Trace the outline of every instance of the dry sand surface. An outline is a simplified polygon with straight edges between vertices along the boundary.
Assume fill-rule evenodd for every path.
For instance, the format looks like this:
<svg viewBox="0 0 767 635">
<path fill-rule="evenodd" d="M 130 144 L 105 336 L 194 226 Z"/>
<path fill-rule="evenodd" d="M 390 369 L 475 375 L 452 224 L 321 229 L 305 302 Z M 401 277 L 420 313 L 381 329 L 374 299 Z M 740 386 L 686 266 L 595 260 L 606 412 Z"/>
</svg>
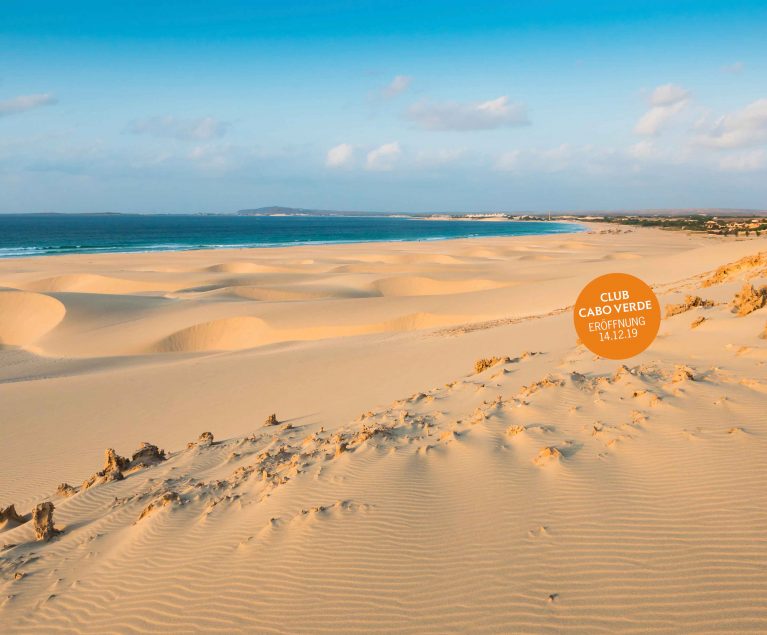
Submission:
<svg viewBox="0 0 767 635">
<path fill-rule="evenodd" d="M 405 632 L 767 632 L 767 376 L 766 239 L 734 240 L 645 229 L 607 233 L 595 225 L 590 233 L 534 237 L 126 255 L 70 256 L 0 261 L 0 509 L 12 504 L 24 518 L 39 502 L 53 501 L 56 536 L 36 542 L 34 524 L 9 514 L 0 524 L 0 620 L 3 632 L 237 632 L 280 633 Z M 624 364 L 596 358 L 576 342 L 569 309 L 585 282 L 611 270 L 635 274 L 653 285 L 668 314 L 652 347 Z"/>
</svg>

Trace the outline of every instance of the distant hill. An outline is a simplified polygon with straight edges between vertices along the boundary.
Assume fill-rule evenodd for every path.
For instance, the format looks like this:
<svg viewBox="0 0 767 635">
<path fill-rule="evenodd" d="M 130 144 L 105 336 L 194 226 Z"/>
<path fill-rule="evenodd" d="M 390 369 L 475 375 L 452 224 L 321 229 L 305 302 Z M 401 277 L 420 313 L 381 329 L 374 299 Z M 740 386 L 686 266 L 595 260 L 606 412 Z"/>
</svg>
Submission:
<svg viewBox="0 0 767 635">
<path fill-rule="evenodd" d="M 315 210 L 311 210 L 299 208 L 276 206 L 268 206 L 259 208 L 238 210 L 235 214 L 244 216 L 255 215 L 263 215 L 286 214 L 294 215 L 295 214 L 304 214 L 311 213 Z"/>
<path fill-rule="evenodd" d="M 371 213 L 373 212 L 351 211 L 325 210 L 298 208 L 279 206 L 269 206 L 259 208 L 238 210 L 236 214 L 242 216 L 257 216 L 280 215 L 335 215 L 355 215 Z"/>
</svg>

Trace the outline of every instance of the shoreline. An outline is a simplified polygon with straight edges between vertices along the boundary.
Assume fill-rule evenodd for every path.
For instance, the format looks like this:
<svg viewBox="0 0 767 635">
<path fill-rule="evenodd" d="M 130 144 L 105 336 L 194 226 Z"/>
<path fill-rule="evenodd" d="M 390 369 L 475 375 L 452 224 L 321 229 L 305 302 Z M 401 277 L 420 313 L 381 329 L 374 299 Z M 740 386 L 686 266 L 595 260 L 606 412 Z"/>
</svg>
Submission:
<svg viewBox="0 0 767 635">
<path fill-rule="evenodd" d="M 2 255 L 4 248 L 0 248 L 0 262 L 10 260 L 24 260 L 34 258 L 48 258 L 66 256 L 85 256 L 147 254 L 199 252 L 222 252 L 231 251 L 235 252 L 251 250 L 293 248 L 317 246 L 362 245 L 391 245 L 407 243 L 438 243 L 450 241 L 508 238 L 521 238 L 539 236 L 560 236 L 589 231 L 589 227 L 596 223 L 567 220 L 551 221 L 563 225 L 571 225 L 575 227 L 572 231 L 553 231 L 542 233 L 508 234 L 492 234 L 438 237 L 366 240 L 304 241 L 288 243 L 275 243 L 251 245 L 227 245 L 163 248 L 142 248 L 128 251 L 110 248 L 105 248 L 101 250 L 67 251 L 60 253 L 37 253 L 26 255 Z M 509 221 L 504 222 L 524 223 L 549 221 Z M 477 219 L 453 219 L 465 221 L 484 222 Z M 39 250 L 39 247 L 19 248 L 11 248 L 6 249 L 22 249 Z M 430 219 L 414 219 L 418 220 L 432 220 Z"/>
</svg>

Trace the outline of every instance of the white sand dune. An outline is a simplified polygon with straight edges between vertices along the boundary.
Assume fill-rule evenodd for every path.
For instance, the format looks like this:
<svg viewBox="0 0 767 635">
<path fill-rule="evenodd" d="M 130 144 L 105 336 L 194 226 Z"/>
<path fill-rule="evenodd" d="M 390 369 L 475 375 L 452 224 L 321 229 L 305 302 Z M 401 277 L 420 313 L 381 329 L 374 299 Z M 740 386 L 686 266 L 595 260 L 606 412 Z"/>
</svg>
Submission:
<svg viewBox="0 0 767 635">
<path fill-rule="evenodd" d="M 167 290 L 168 286 L 167 282 L 154 282 L 126 279 L 118 277 L 82 273 L 58 276 L 37 280 L 27 285 L 28 289 L 36 291 L 53 292 L 80 292 L 104 294 L 124 294 L 163 290 Z"/>
<path fill-rule="evenodd" d="M 157 297 L 157 289 L 118 294 L 0 291 L 0 335 L 13 332 L 19 348 L 0 349 L 0 509 L 12 503 L 23 514 L 43 500 L 53 500 L 59 536 L 47 543 L 36 542 L 31 524 L 0 526 L 0 618 L 4 632 L 440 633 L 457 632 L 767 632 L 767 488 L 767 429 L 763 413 L 767 388 L 767 306 L 738 316 L 731 303 L 744 284 L 767 285 L 767 239 L 728 240 L 651 230 L 614 235 L 586 234 L 421 244 L 342 245 L 258 250 L 0 261 L 0 279 L 9 284 L 73 274 L 142 275 L 173 297 Z M 624 363 L 597 358 L 576 342 L 568 308 L 585 282 L 606 271 L 604 257 L 612 254 L 622 269 L 654 284 L 663 305 L 685 305 L 662 322 L 660 336 L 647 351 Z M 143 440 L 165 447 L 168 459 L 143 467 L 124 467 L 123 479 L 83 487 L 110 446 L 129 459 Z M 278 266 L 304 266 L 304 282 L 285 279 L 285 297 L 236 295 L 231 289 L 254 287 L 241 262 Z M 224 280 L 221 293 L 173 294 L 179 282 L 218 273 L 243 275 L 240 286 Z M 17 315 L 22 304 L 27 316 L 61 315 L 20 338 L 28 323 Z M 295 286 L 336 290 L 320 297 L 289 296 Z M 365 293 L 387 279 L 395 293 Z M 477 358 L 500 358 L 475 373 Z M 524 254 L 552 254 L 552 259 L 519 259 Z M 196 440 L 209 429 L 216 441 Z M 482 289 L 481 280 L 507 283 Z M 75 489 L 56 493 L 64 480 Z M 233 270 L 210 271 L 231 261 Z M 356 263 L 369 269 L 337 270 Z M 276 412 L 278 425 L 262 423 Z M 685 301 L 692 294 L 710 304 Z"/>
<path fill-rule="evenodd" d="M 356 325 L 352 324 L 322 325 L 305 328 L 283 329 L 272 327 L 262 319 L 246 316 L 224 318 L 187 327 L 164 338 L 152 348 L 152 352 L 195 352 L 248 349 L 279 342 L 285 342 L 339 338 L 386 332 L 402 332 L 441 326 L 454 323 L 463 318 L 455 316 L 441 316 L 424 313 L 414 313 L 405 315 L 380 323 Z"/>
<path fill-rule="evenodd" d="M 271 273 L 289 271 L 293 270 L 289 267 L 285 267 L 261 264 L 247 261 L 233 261 L 218 264 L 205 268 L 205 271 L 220 273 Z"/>
<path fill-rule="evenodd" d="M 224 350 L 231 350 L 256 347 L 268 341 L 268 328 L 265 322 L 257 317 L 232 317 L 194 325 L 178 331 L 163 339 L 156 347 L 157 352 L 190 352 Z"/>
<path fill-rule="evenodd" d="M 380 279 L 373 282 L 372 287 L 382 295 L 387 296 L 410 296 L 449 295 L 479 291 L 507 286 L 508 283 L 484 279 L 441 280 L 422 276 L 400 276 Z"/>
<path fill-rule="evenodd" d="M 32 344 L 59 324 L 64 317 L 66 310 L 63 304 L 54 298 L 47 295 L 22 291 L 0 289 L 0 345 L 9 345 L 24 346 Z"/>
</svg>

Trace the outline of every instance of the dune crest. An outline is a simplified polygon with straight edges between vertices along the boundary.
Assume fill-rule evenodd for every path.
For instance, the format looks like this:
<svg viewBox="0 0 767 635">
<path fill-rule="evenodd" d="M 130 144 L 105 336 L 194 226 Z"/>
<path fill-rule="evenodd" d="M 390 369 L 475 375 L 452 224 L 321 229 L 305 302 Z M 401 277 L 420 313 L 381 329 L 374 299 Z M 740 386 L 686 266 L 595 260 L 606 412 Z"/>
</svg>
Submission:
<svg viewBox="0 0 767 635">
<path fill-rule="evenodd" d="M 26 346 L 34 343 L 57 326 L 64 318 L 66 310 L 63 304 L 55 298 L 42 294 L 23 291 L 9 290 L 0 290 L 0 345 Z"/>
<path fill-rule="evenodd" d="M 485 279 L 441 280 L 425 277 L 415 277 L 403 276 L 380 279 L 374 282 L 372 287 L 382 295 L 396 297 L 439 295 L 466 293 L 491 289 L 507 286 L 509 284 Z"/>
<path fill-rule="evenodd" d="M 51 277 L 35 281 L 27 284 L 26 288 L 33 291 L 50 292 L 68 292 L 106 294 L 125 294 L 167 290 L 167 283 L 146 281 L 94 274 L 78 273 Z"/>
<path fill-rule="evenodd" d="M 269 342 L 270 329 L 263 320 L 255 317 L 232 317 L 203 323 L 191 326 L 176 332 L 157 343 L 153 350 L 160 352 L 198 352 L 222 350 L 236 350 L 255 347 Z"/>
<path fill-rule="evenodd" d="M 418 312 L 405 315 L 382 322 L 369 324 L 335 325 L 319 325 L 311 327 L 275 328 L 260 318 L 245 316 L 220 319 L 194 325 L 180 330 L 162 339 L 150 348 L 151 352 L 176 353 L 230 351 L 248 349 L 280 342 L 297 341 L 307 341 L 348 337 L 377 333 L 414 331 L 452 324 L 462 321 L 462 316 L 443 316 Z"/>
</svg>

